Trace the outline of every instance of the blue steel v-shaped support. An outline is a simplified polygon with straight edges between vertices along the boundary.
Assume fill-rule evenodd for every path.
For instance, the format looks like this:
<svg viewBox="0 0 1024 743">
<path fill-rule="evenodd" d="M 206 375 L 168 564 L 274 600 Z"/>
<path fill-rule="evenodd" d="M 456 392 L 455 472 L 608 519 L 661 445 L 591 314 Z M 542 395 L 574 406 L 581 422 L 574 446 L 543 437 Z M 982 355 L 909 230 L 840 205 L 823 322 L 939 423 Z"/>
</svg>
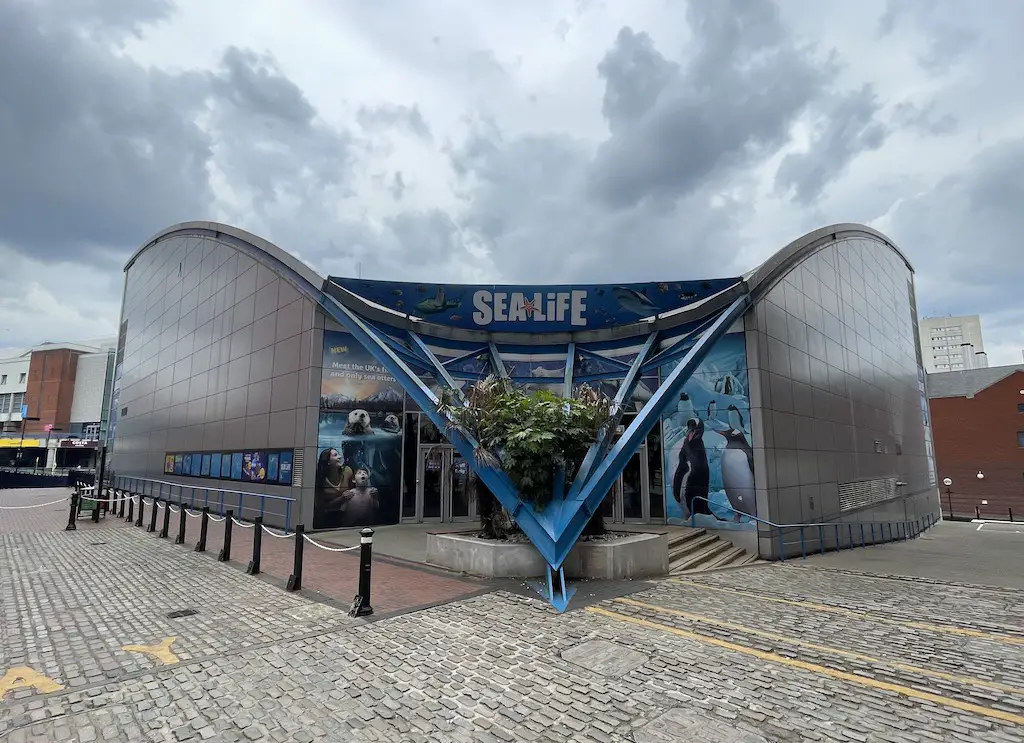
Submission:
<svg viewBox="0 0 1024 743">
<path fill-rule="evenodd" d="M 593 473 L 579 490 L 551 503 L 541 512 L 521 500 L 514 484 L 502 470 L 480 465 L 473 456 L 480 444 L 449 425 L 450 421 L 438 410 L 438 399 L 372 326 L 325 292 L 320 302 L 325 311 L 348 330 L 400 383 L 419 406 L 464 458 L 475 463 L 477 474 L 516 521 L 548 564 L 548 600 L 560 611 L 565 609 L 573 591 L 565 585 L 563 563 L 591 517 L 632 455 L 636 452 L 665 409 L 692 374 L 714 344 L 746 310 L 750 301 L 748 294 L 739 298 L 717 317 L 694 344 L 603 459 L 593 463 Z M 436 371 L 444 366 L 430 353 Z M 567 369 L 566 377 L 571 380 L 571 372 Z"/>
</svg>

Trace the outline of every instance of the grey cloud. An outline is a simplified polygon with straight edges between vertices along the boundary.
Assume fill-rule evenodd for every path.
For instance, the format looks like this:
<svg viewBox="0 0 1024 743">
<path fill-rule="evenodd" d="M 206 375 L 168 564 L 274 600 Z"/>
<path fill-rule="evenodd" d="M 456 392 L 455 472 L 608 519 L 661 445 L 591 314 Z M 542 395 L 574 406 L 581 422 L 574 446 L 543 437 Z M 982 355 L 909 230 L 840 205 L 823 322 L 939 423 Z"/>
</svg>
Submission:
<svg viewBox="0 0 1024 743">
<path fill-rule="evenodd" d="M 597 67 L 600 77 L 606 82 L 602 111 L 613 133 L 625 126 L 636 122 L 651 109 L 664 89 L 679 72 L 679 65 L 669 61 L 655 49 L 651 37 L 645 33 L 636 33 L 629 27 L 621 29 L 611 50 L 606 54 Z"/>
<path fill-rule="evenodd" d="M 921 67 L 935 74 L 945 73 L 963 54 L 980 40 L 977 32 L 965 23 L 963 6 L 951 4 L 943 8 L 941 3 L 936 3 L 931 0 L 889 0 L 885 11 L 879 20 L 879 33 L 884 36 L 890 35 L 902 22 L 909 22 L 920 28 L 926 36 L 926 47 L 917 58 Z M 985 6 L 987 11 L 991 3 Z"/>
<path fill-rule="evenodd" d="M 888 127 L 875 118 L 881 106 L 872 88 L 866 85 L 859 90 L 833 96 L 829 103 L 819 104 L 823 115 L 807 152 L 786 154 L 776 174 L 776 187 L 785 191 L 793 190 L 798 201 L 806 205 L 818 198 L 827 184 L 843 172 L 852 160 L 862 152 L 879 149 L 890 132 Z"/>
<path fill-rule="evenodd" d="M 644 65 L 667 76 L 670 64 L 639 36 L 626 31 L 602 63 L 607 88 L 606 107 L 612 114 L 612 136 L 600 146 L 591 168 L 590 185 L 593 193 L 611 208 L 623 208 L 647 198 L 672 199 L 692 193 L 702 183 L 752 165 L 787 141 L 790 126 L 812 101 L 825 92 L 835 73 L 834 66 L 789 38 L 773 3 L 767 0 L 690 3 L 687 17 L 694 37 L 695 51 L 688 63 L 658 87 L 644 88 L 638 95 L 629 88 L 636 80 L 628 72 L 629 63 Z M 635 114 L 622 110 L 630 101 L 640 108 Z"/>
<path fill-rule="evenodd" d="M 404 129 L 424 141 L 428 142 L 432 140 L 432 133 L 421 112 L 417 105 L 410 106 L 393 104 L 386 104 L 381 106 L 371 107 L 363 107 L 358 111 L 357 120 L 364 129 L 389 128 Z"/>
<path fill-rule="evenodd" d="M 948 113 L 943 114 L 938 112 L 934 101 L 922 107 L 909 102 L 903 102 L 894 107 L 893 122 L 901 127 L 910 128 L 931 136 L 940 136 L 952 133 L 957 130 L 959 123 L 958 118 Z"/>
<path fill-rule="evenodd" d="M 75 4 L 66 17 L 57 12 L 69 4 L 0 2 L 0 69 L 21 72 L 0 75 L 0 240 L 29 252 L 45 249 L 57 258 L 137 243 L 158 226 L 203 213 L 211 200 L 205 164 L 210 156 L 210 139 L 191 121 L 201 106 L 205 82 L 201 76 L 188 73 L 176 76 L 141 68 L 125 58 L 111 53 L 103 44 L 79 32 L 82 7 Z M 140 18 L 151 18 L 162 3 L 138 3 Z M 130 15 L 119 19 L 122 28 L 132 27 Z"/>
<path fill-rule="evenodd" d="M 393 198 L 397 201 L 401 200 L 407 187 L 405 183 L 401 170 L 394 173 L 392 180 L 390 191 Z"/>
</svg>

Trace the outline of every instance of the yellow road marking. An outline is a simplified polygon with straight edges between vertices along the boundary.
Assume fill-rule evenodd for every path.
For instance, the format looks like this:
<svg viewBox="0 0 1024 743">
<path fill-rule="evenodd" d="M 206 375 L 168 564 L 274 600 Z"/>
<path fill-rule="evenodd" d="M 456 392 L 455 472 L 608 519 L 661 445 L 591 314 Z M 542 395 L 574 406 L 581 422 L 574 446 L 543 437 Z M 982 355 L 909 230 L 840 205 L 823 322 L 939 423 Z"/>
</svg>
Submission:
<svg viewBox="0 0 1024 743">
<path fill-rule="evenodd" d="M 804 607 L 818 611 L 894 624 L 936 632 L 984 639 L 1007 644 L 1024 645 L 1024 638 L 1015 637 L 948 625 L 943 625 L 907 620 L 901 620 L 870 612 L 854 610 L 807 601 L 768 596 L 738 589 L 713 586 L 683 579 L 669 579 L 674 582 L 706 590 L 741 595 L 768 602 Z"/>
<path fill-rule="evenodd" d="M 59 683 L 27 666 L 11 667 L 2 678 L 0 676 L 0 701 L 8 692 L 22 688 L 34 688 L 42 693 L 49 693 L 61 690 L 65 687 Z"/>
<path fill-rule="evenodd" d="M 905 696 L 1024 726 L 1024 716 L 958 700 L 896 684 L 877 680 L 756 649 L 701 634 L 614 612 L 598 607 L 586 607 L 586 611 L 653 630 L 657 630 L 772 662 L 826 676 L 846 682 L 892 692 Z"/>
<path fill-rule="evenodd" d="M 721 628 L 779 641 L 794 645 L 879 665 L 887 666 L 918 674 L 1024 696 L 1024 689 L 989 681 L 938 671 L 916 666 L 899 661 L 875 658 L 861 653 L 817 644 L 779 634 L 751 628 L 701 615 L 637 601 L 627 598 L 618 598 L 613 601 L 622 604 L 680 617 L 692 621 L 716 626 Z"/>
<path fill-rule="evenodd" d="M 127 645 L 122 647 L 122 650 L 147 654 L 152 656 L 164 664 L 168 665 L 178 663 L 179 659 L 170 649 L 171 644 L 175 641 L 176 637 L 170 637 L 155 645 Z"/>
</svg>

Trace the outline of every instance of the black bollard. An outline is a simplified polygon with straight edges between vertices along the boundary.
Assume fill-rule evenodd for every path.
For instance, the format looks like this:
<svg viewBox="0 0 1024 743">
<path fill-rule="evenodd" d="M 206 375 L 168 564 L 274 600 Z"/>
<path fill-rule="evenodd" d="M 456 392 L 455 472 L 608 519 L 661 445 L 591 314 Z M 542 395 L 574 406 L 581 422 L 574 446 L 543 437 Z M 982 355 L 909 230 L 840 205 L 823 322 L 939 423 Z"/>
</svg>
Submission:
<svg viewBox="0 0 1024 743">
<path fill-rule="evenodd" d="M 194 551 L 199 552 L 205 552 L 206 548 L 207 537 L 209 516 L 209 508 L 205 506 L 202 510 L 200 529 L 200 535 L 196 545 Z"/>
<path fill-rule="evenodd" d="M 127 502 L 128 506 L 127 511 L 126 521 L 130 523 L 134 521 L 134 500 L 130 493 Z"/>
<path fill-rule="evenodd" d="M 76 520 L 78 504 L 78 497 L 77 493 L 72 493 L 70 500 L 71 500 L 68 524 L 65 529 L 67 531 L 77 530 Z"/>
<path fill-rule="evenodd" d="M 976 518 L 980 520 L 980 507 L 978 506 L 976 506 Z"/>
<path fill-rule="evenodd" d="M 233 522 L 233 510 L 229 509 L 225 514 L 224 527 L 224 536 L 223 545 L 217 559 L 221 562 L 226 562 L 230 561 L 231 542 L 231 538 Z"/>
<path fill-rule="evenodd" d="M 353 617 L 368 616 L 373 614 L 371 603 L 371 576 L 373 529 L 365 528 L 360 531 L 360 540 L 359 591 L 354 599 L 349 614 Z"/>
<path fill-rule="evenodd" d="M 246 573 L 252 575 L 256 575 L 260 573 L 260 562 L 262 538 L 262 526 L 263 520 L 261 516 L 254 519 L 253 536 L 252 557 L 246 569 Z"/>
<path fill-rule="evenodd" d="M 184 544 L 186 531 L 186 520 L 187 512 L 185 507 L 181 506 L 179 514 L 179 524 L 178 533 L 174 544 Z"/>
<path fill-rule="evenodd" d="M 295 527 L 294 535 L 295 543 L 293 569 L 292 574 L 289 576 L 286 587 L 288 591 L 298 591 L 301 587 L 303 557 L 304 541 L 304 525 L 300 524 Z"/>
<path fill-rule="evenodd" d="M 145 503 L 144 496 L 140 494 L 139 499 L 139 507 L 138 518 L 135 525 L 137 527 L 142 527 L 144 519 L 144 507 Z"/>
<path fill-rule="evenodd" d="M 101 499 L 103 494 L 97 489 L 93 489 L 93 504 L 94 506 L 92 516 L 92 520 L 95 524 L 99 522 L 100 510 L 102 504 Z"/>
<path fill-rule="evenodd" d="M 152 511 L 150 517 L 150 523 L 147 529 L 148 533 L 156 532 L 156 526 L 159 509 L 159 500 L 154 497 L 152 505 Z"/>
<path fill-rule="evenodd" d="M 1012 523 L 1014 521 L 1012 508 L 1008 508 L 1009 516 L 1009 521 Z"/>
<path fill-rule="evenodd" d="M 165 505 L 161 531 L 160 530 L 159 537 L 162 538 L 167 538 L 169 531 L 169 524 L 171 511 L 170 502 L 168 501 Z"/>
<path fill-rule="evenodd" d="M 118 517 L 123 518 L 125 515 L 125 502 L 124 493 L 119 491 L 115 489 L 115 494 L 119 494 L 120 502 Z"/>
</svg>

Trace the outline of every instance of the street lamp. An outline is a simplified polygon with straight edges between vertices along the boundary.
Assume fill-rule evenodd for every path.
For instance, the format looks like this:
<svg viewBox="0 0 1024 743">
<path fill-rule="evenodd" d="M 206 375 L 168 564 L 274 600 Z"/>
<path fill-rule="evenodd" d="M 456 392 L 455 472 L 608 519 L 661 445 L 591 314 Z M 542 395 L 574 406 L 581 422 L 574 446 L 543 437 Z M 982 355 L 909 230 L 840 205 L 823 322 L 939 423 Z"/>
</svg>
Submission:
<svg viewBox="0 0 1024 743">
<path fill-rule="evenodd" d="M 985 476 L 983 472 L 979 470 L 976 476 L 979 481 L 984 480 Z"/>
<path fill-rule="evenodd" d="M 953 483 L 951 478 L 945 477 L 943 483 L 946 488 L 950 519 L 954 518 L 953 517 L 953 506 L 951 496 L 951 487 Z"/>
<path fill-rule="evenodd" d="M 977 480 L 978 479 L 979 483 L 985 479 L 983 471 L 979 470 L 976 475 Z M 976 514 L 977 518 L 981 519 L 980 512 L 980 507 L 976 505 Z M 987 505 L 987 500 L 982 500 L 981 505 Z"/>
</svg>

